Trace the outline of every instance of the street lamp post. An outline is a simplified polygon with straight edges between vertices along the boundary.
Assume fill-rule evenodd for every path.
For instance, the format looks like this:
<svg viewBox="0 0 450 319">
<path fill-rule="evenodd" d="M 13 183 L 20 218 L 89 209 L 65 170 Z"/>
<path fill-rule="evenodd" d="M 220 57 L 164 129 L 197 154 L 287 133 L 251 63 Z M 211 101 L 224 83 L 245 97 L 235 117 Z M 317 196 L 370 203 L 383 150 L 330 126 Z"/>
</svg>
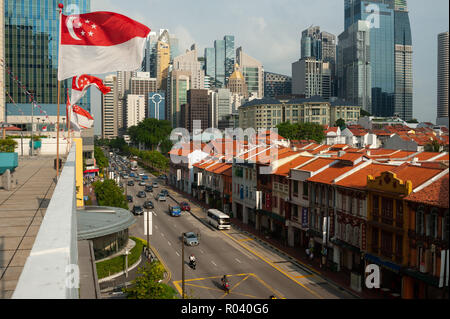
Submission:
<svg viewBox="0 0 450 319">
<path fill-rule="evenodd" d="M 184 251 L 184 243 L 183 241 L 184 233 L 181 234 L 182 252 L 181 256 L 182 262 L 182 299 L 185 299 L 185 274 Z"/>
<path fill-rule="evenodd" d="M 127 284 L 128 272 L 128 259 L 129 251 L 130 250 L 126 249 L 125 254 L 125 262 L 126 266 L 125 273 L 125 277 L 124 284 L 125 288 L 127 288 Z"/>
</svg>

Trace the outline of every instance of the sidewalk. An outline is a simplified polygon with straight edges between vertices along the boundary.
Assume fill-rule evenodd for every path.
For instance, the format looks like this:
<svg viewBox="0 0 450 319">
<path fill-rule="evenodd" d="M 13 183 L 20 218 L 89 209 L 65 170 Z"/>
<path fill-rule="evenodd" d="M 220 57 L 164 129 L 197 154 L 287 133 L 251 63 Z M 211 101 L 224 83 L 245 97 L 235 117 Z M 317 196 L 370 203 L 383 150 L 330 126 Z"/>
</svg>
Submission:
<svg viewBox="0 0 450 319">
<path fill-rule="evenodd" d="M 341 271 L 342 272 L 335 272 L 320 267 L 320 261 L 318 257 L 313 260 L 308 259 L 305 251 L 301 248 L 295 248 L 289 247 L 277 240 L 272 238 L 267 238 L 261 233 L 248 225 L 242 224 L 244 223 L 236 218 L 231 218 L 231 223 L 241 230 L 258 239 L 269 244 L 289 257 L 295 260 L 299 263 L 307 266 L 311 270 L 317 273 L 331 284 L 341 288 L 356 297 L 364 299 L 380 299 L 381 297 L 379 293 L 363 288 L 362 292 L 353 291 L 350 287 L 350 275 Z M 190 202 L 204 209 L 210 208 L 204 203 L 199 201 L 190 195 L 179 190 L 167 184 L 165 188 L 170 188 L 174 193 L 181 196 Z M 192 209 L 195 207 L 191 207 L 191 213 L 200 219 L 205 217 L 203 211 Z M 175 199 L 172 195 L 171 197 Z"/>
</svg>

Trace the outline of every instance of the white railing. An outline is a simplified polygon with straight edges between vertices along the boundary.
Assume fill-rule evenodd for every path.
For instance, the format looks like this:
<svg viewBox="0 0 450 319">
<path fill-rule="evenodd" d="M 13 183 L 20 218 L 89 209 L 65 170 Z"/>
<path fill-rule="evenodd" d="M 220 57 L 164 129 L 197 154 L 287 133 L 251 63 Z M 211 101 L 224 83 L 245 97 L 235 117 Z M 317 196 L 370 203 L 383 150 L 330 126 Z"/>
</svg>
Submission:
<svg viewBox="0 0 450 319">
<path fill-rule="evenodd" d="M 75 178 L 76 146 L 74 142 L 62 171 L 31 251 L 22 272 L 12 298 L 17 299 L 78 299 L 79 278 L 78 263 L 76 204 L 76 187 Z"/>
</svg>

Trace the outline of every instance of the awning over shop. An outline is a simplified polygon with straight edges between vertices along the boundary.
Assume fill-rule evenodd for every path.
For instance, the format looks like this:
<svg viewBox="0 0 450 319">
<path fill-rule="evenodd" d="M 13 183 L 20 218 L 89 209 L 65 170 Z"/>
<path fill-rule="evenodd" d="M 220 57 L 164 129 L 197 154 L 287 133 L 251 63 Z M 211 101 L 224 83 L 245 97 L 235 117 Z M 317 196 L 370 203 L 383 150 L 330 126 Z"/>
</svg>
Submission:
<svg viewBox="0 0 450 319">
<path fill-rule="evenodd" d="M 376 256 L 368 254 L 365 254 L 364 258 L 368 261 L 383 267 L 398 274 L 400 272 L 401 268 L 401 266 L 399 266 L 393 263 L 386 261 L 383 260 Z"/>
<path fill-rule="evenodd" d="M 285 222 L 285 218 L 277 214 L 263 210 L 257 210 L 258 213 L 268 216 L 268 217 L 278 221 L 284 224 Z"/>
<path fill-rule="evenodd" d="M 360 253 L 361 253 L 360 249 L 356 247 L 338 239 L 330 239 L 331 242 L 337 245 L 347 249 L 351 251 L 359 254 Z"/>
<path fill-rule="evenodd" d="M 92 173 L 96 173 L 99 172 L 99 169 L 92 169 L 84 171 L 84 174 Z"/>
<path fill-rule="evenodd" d="M 426 274 L 425 274 L 413 269 L 405 269 L 401 272 L 408 276 L 412 277 L 421 281 L 423 281 L 428 284 L 437 287 L 439 287 L 439 278 Z"/>
</svg>

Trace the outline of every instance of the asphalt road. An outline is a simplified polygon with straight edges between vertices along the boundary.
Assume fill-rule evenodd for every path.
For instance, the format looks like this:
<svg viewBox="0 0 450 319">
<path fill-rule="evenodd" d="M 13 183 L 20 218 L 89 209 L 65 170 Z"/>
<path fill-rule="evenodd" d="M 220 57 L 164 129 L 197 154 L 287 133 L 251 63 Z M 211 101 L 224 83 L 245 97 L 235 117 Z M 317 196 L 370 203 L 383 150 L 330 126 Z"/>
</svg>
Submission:
<svg viewBox="0 0 450 319">
<path fill-rule="evenodd" d="M 212 228 L 190 214 L 184 211 L 180 217 L 170 217 L 167 206 L 176 204 L 169 196 L 166 202 L 157 202 L 154 197 L 161 189 L 166 188 L 158 180 L 147 173 L 150 178 L 148 182 L 158 181 L 159 185 L 152 193 L 146 193 L 147 197 L 143 199 L 137 198 L 136 194 L 145 187 L 135 182 L 135 186 L 128 186 L 127 193 L 133 196 L 134 202 L 129 204 L 130 209 L 136 204 L 142 205 L 145 200 L 152 200 L 155 206 L 152 218 L 152 234 L 150 238 L 151 245 L 156 248 L 170 274 L 171 282 L 181 295 L 182 266 L 184 262 L 185 280 L 185 291 L 189 297 L 205 299 L 266 299 L 273 295 L 280 299 L 329 299 L 354 298 L 349 294 L 331 285 L 319 275 L 308 270 L 307 266 L 295 264 L 284 256 L 253 240 L 237 230 L 220 231 Z M 199 245 L 195 247 L 184 246 L 184 261 L 182 257 L 182 233 L 189 231 L 199 234 Z M 144 230 L 144 216 L 136 216 L 138 222 L 129 229 L 131 235 L 145 239 Z M 225 294 L 220 285 L 220 279 L 225 273 L 228 277 L 231 287 L 230 294 Z M 188 266 L 188 260 L 191 253 L 195 254 L 197 261 L 197 267 L 195 271 Z M 201 209 L 190 203 L 192 209 Z M 172 196 L 179 196 L 168 189 Z M 122 181 L 125 185 L 130 178 Z M 138 173 L 145 172 L 140 167 Z"/>
</svg>

